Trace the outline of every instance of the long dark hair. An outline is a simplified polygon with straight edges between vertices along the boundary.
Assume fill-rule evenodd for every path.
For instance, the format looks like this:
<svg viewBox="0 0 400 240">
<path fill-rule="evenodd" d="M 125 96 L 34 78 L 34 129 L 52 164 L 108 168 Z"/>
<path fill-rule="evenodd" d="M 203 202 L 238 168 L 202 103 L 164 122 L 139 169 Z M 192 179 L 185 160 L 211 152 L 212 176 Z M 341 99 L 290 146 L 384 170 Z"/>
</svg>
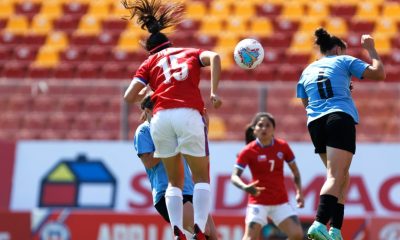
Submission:
<svg viewBox="0 0 400 240">
<path fill-rule="evenodd" d="M 126 20 L 131 20 L 135 17 L 137 17 L 136 22 L 141 28 L 148 31 L 150 35 L 145 42 L 142 42 L 143 47 L 152 54 L 170 46 L 172 46 L 167 36 L 160 31 L 169 27 L 174 26 L 180 23 L 183 15 L 184 8 L 182 4 L 176 3 L 172 3 L 164 4 L 159 0 L 136 0 L 132 1 L 126 0 L 122 0 L 123 6 L 130 11 L 130 16 Z"/>
<path fill-rule="evenodd" d="M 245 135 L 245 140 L 246 144 L 247 144 L 255 140 L 256 138 L 254 135 L 254 129 L 256 125 L 260 120 L 261 118 L 266 117 L 272 124 L 275 129 L 276 124 L 273 115 L 267 112 L 258 112 L 253 118 L 251 122 L 246 126 Z"/>
<path fill-rule="evenodd" d="M 315 43 L 320 46 L 320 49 L 321 53 L 325 54 L 325 53 L 333 48 L 333 47 L 338 46 L 343 49 L 346 49 L 347 47 L 346 43 L 342 40 L 339 38 L 335 36 L 331 36 L 324 28 L 320 27 L 315 32 L 315 34 L 316 38 Z"/>
</svg>

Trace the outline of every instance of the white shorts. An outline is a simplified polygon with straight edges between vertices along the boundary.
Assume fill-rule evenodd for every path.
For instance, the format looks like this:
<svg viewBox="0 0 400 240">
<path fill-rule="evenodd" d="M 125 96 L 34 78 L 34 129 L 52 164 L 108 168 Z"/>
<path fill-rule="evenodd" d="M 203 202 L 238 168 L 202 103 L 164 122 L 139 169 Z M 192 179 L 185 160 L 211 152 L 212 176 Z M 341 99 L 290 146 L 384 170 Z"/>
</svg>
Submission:
<svg viewBox="0 0 400 240">
<path fill-rule="evenodd" d="M 271 218 L 274 224 L 278 226 L 282 221 L 291 216 L 297 216 L 297 213 L 293 207 L 288 203 L 284 203 L 279 205 L 265 205 L 253 204 L 249 204 L 246 211 L 246 217 L 245 221 L 247 226 L 250 222 L 254 222 L 259 223 L 262 227 L 268 223 L 267 217 Z"/>
<path fill-rule="evenodd" d="M 155 147 L 154 157 L 162 158 L 166 158 L 174 156 L 179 153 L 185 154 L 197 157 L 203 157 L 208 155 L 208 143 L 206 126 L 201 115 L 197 110 L 189 108 L 177 108 L 173 109 L 159 110 L 152 118 L 150 124 L 150 131 Z"/>
</svg>

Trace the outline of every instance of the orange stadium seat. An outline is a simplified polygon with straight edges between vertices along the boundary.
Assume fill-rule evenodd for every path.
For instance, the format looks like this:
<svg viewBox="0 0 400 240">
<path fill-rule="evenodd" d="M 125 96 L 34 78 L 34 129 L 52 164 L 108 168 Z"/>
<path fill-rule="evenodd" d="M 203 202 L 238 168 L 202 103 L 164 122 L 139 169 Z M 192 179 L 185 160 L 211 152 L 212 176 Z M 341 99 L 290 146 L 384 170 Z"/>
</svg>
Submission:
<svg viewBox="0 0 400 240">
<path fill-rule="evenodd" d="M 385 2 L 382 6 L 382 12 L 381 16 L 384 18 L 387 18 L 392 19 L 398 21 L 400 20 L 400 14 L 399 16 L 400 8 L 400 3 L 395 1 L 385 1 Z"/>
<path fill-rule="evenodd" d="M 202 1 L 191 1 L 190 4 L 186 4 L 185 9 L 187 19 L 188 18 L 199 20 L 203 19 L 207 12 L 207 8 L 206 4 Z"/>
<path fill-rule="evenodd" d="M 242 35 L 246 36 L 248 33 L 248 26 L 247 22 L 244 18 L 238 17 L 233 17 L 226 20 L 226 24 L 225 31 L 230 34 L 241 35 Z M 222 37 L 221 35 L 220 37 Z"/>
<path fill-rule="evenodd" d="M 284 2 L 280 16 L 281 18 L 285 19 L 289 19 L 298 20 L 306 16 L 305 7 L 303 3 L 295 2 L 289 1 L 291 2 Z"/>
<path fill-rule="evenodd" d="M 357 19 L 367 19 L 371 20 L 378 19 L 379 15 L 380 17 L 379 5 L 376 3 L 368 1 L 364 1 L 366 2 L 358 2 L 356 12 L 354 16 Z"/>
<path fill-rule="evenodd" d="M 347 21 L 343 18 L 337 17 L 333 17 L 335 18 L 331 18 L 328 22 L 327 20 L 325 27 L 328 32 L 333 35 L 340 37 L 344 37 L 348 34 Z"/>
<path fill-rule="evenodd" d="M 322 26 L 323 24 L 323 22 L 321 18 L 316 17 L 308 15 L 309 16 L 303 17 L 300 21 L 298 31 L 299 32 L 307 33 L 311 35 L 314 33 L 315 29 Z"/>
<path fill-rule="evenodd" d="M 36 58 L 35 63 L 34 61 L 35 66 L 42 67 L 52 67 L 56 66 L 59 62 L 59 52 L 58 48 L 51 46 L 44 46 L 40 48 Z"/>
<path fill-rule="evenodd" d="M 208 14 L 215 17 L 224 18 L 227 16 L 230 16 L 232 12 L 231 11 L 231 7 L 230 3 L 222 0 L 213 0 L 210 4 Z"/>
<path fill-rule="evenodd" d="M 306 7 L 307 11 L 306 12 L 306 16 L 322 19 L 325 19 L 330 16 L 328 4 L 321 2 L 313 2 L 307 1 Z"/>
<path fill-rule="evenodd" d="M 389 38 L 394 36 L 394 35 L 398 33 L 398 24 L 397 20 L 394 20 L 390 18 L 380 18 L 380 19 L 376 21 L 373 35 L 379 34 L 383 34 L 387 37 Z"/>
<path fill-rule="evenodd" d="M 14 9 L 13 2 L 9 0 L 2 0 L 4 1 L 0 1 L 0 10 L 1 8 L 0 15 L 0 19 L 4 18 L 8 18 L 12 16 L 14 13 Z"/>
<path fill-rule="evenodd" d="M 82 16 L 87 12 L 88 8 L 88 4 L 75 1 L 69 1 L 71 2 L 65 1 L 62 7 L 63 9 L 63 13 L 70 16 Z"/>
<path fill-rule="evenodd" d="M 41 9 L 40 10 L 40 14 L 41 14 L 49 18 L 50 19 L 55 19 L 61 16 L 63 12 L 62 4 L 60 2 L 56 1 L 42 1 Z"/>
<path fill-rule="evenodd" d="M 282 5 L 280 4 L 268 2 L 264 3 L 261 3 L 257 5 L 256 10 L 258 16 L 267 17 L 274 19 L 276 17 L 280 15 L 282 9 Z"/>
<path fill-rule="evenodd" d="M 233 4 L 233 16 L 239 17 L 245 19 L 253 19 L 256 14 L 254 3 L 251 1 L 234 1 Z"/>
<path fill-rule="evenodd" d="M 252 35 L 262 37 L 264 37 L 272 35 L 274 31 L 273 26 L 269 18 L 263 17 L 256 17 L 258 18 L 254 18 L 250 21 L 249 22 L 250 27 L 249 28 L 249 34 Z"/>
<path fill-rule="evenodd" d="M 87 13 L 88 14 L 94 16 L 99 19 L 103 19 L 109 16 L 110 12 L 110 6 L 109 2 L 105 1 L 90 1 L 89 6 Z"/>
<path fill-rule="evenodd" d="M 79 34 L 86 35 L 93 35 L 98 34 L 101 30 L 101 18 L 98 16 L 90 14 L 86 14 L 81 18 L 78 25 L 78 29 L 75 31 Z"/>
<path fill-rule="evenodd" d="M 26 16 L 20 15 L 13 15 L 8 18 L 7 24 L 4 30 L 8 32 L 14 33 L 17 34 L 22 34 L 28 31 L 29 27 L 29 21 Z"/>
<path fill-rule="evenodd" d="M 213 36 L 219 36 L 223 29 L 223 19 L 219 18 L 212 16 L 214 17 L 208 17 L 202 20 L 202 22 L 200 28 L 200 33 L 202 33 Z"/>
</svg>

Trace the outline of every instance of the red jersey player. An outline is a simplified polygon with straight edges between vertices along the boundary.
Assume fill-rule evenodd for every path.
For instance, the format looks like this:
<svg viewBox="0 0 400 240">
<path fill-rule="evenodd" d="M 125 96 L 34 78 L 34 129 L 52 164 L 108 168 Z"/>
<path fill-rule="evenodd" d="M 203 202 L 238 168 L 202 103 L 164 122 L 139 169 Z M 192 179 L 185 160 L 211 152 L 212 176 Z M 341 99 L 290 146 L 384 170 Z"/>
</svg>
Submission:
<svg viewBox="0 0 400 240">
<path fill-rule="evenodd" d="M 167 173 L 169 183 L 165 195 L 166 203 L 169 217 L 176 239 L 187 239 L 182 232 L 182 191 L 184 174 L 180 153 L 184 156 L 191 170 L 194 183 L 193 198 L 195 240 L 205 240 L 204 231 L 211 206 L 211 196 L 209 174 L 208 144 L 206 126 L 201 114 L 204 106 L 199 88 L 200 74 L 200 69 L 205 66 L 211 66 L 211 86 L 210 99 L 214 108 L 219 108 L 223 102 L 216 96 L 221 69 L 221 63 L 219 55 L 214 52 L 190 48 L 174 48 L 165 34 L 161 33 L 161 30 L 179 23 L 184 7 L 178 3 L 169 2 L 165 5 L 159 0 L 139 0 L 133 1 L 123 0 L 124 7 L 131 11 L 131 19 L 135 18 L 142 29 L 146 29 L 150 34 L 145 42 L 144 46 L 150 55 L 139 68 L 125 93 L 124 98 L 127 102 L 139 102 L 145 95 L 144 87 L 148 84 L 153 92 L 151 100 L 154 104 L 153 117 L 150 123 L 150 131 L 155 147 L 154 157 L 161 158 Z"/>
<path fill-rule="evenodd" d="M 258 239 L 261 228 L 267 223 L 267 217 L 271 218 L 275 225 L 286 234 L 288 235 L 288 239 L 303 239 L 303 233 L 300 222 L 295 211 L 288 201 L 288 197 L 284 182 L 284 161 L 288 164 L 293 174 L 296 188 L 296 198 L 298 207 L 304 207 L 304 201 L 301 186 L 301 180 L 299 171 L 295 161 L 294 154 L 285 140 L 274 138 L 275 121 L 272 115 L 268 113 L 262 112 L 255 116 L 246 133 L 246 139 L 249 133 L 252 129 L 254 140 L 249 142 L 239 154 L 231 178 L 232 183 L 239 188 L 249 193 L 249 198 L 246 216 L 246 227 L 243 239 Z M 252 183 L 246 184 L 242 181 L 241 176 L 244 170 L 248 166 L 252 176 Z"/>
</svg>

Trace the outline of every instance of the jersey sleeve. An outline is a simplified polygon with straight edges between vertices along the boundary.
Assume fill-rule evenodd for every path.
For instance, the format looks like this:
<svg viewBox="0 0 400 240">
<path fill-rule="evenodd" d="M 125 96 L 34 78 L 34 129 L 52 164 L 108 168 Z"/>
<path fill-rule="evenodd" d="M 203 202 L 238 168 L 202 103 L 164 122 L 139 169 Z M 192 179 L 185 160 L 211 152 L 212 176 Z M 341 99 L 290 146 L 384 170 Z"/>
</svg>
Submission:
<svg viewBox="0 0 400 240">
<path fill-rule="evenodd" d="M 205 66 L 201 60 L 200 57 L 201 53 L 202 53 L 206 50 L 200 49 L 197 50 L 198 58 L 198 59 L 200 67 L 205 67 Z"/>
<path fill-rule="evenodd" d="M 294 154 L 289 145 L 286 141 L 283 146 L 284 147 L 284 151 L 285 161 L 289 163 L 293 161 L 294 161 L 295 157 Z"/>
<path fill-rule="evenodd" d="M 139 81 L 145 85 L 147 85 L 149 82 L 149 69 L 148 65 L 149 61 L 147 60 L 143 62 L 137 70 L 134 76 L 134 80 Z"/>
<path fill-rule="evenodd" d="M 352 75 L 360 79 L 364 78 L 362 77 L 364 72 L 369 65 L 369 64 L 357 58 L 350 56 L 346 56 L 345 60 L 349 62 L 349 70 Z"/>
<path fill-rule="evenodd" d="M 151 153 L 155 151 L 155 147 L 150 134 L 150 129 L 147 127 L 139 127 L 135 134 L 134 141 L 134 146 L 137 153 L 139 155 L 146 153 Z"/>
<path fill-rule="evenodd" d="M 249 151 L 245 148 L 238 154 L 236 162 L 234 166 L 239 169 L 244 170 L 249 163 Z"/>
<path fill-rule="evenodd" d="M 302 75 L 297 85 L 297 98 L 308 98 L 307 94 L 306 93 L 302 79 L 303 79 L 303 75 Z"/>
</svg>

